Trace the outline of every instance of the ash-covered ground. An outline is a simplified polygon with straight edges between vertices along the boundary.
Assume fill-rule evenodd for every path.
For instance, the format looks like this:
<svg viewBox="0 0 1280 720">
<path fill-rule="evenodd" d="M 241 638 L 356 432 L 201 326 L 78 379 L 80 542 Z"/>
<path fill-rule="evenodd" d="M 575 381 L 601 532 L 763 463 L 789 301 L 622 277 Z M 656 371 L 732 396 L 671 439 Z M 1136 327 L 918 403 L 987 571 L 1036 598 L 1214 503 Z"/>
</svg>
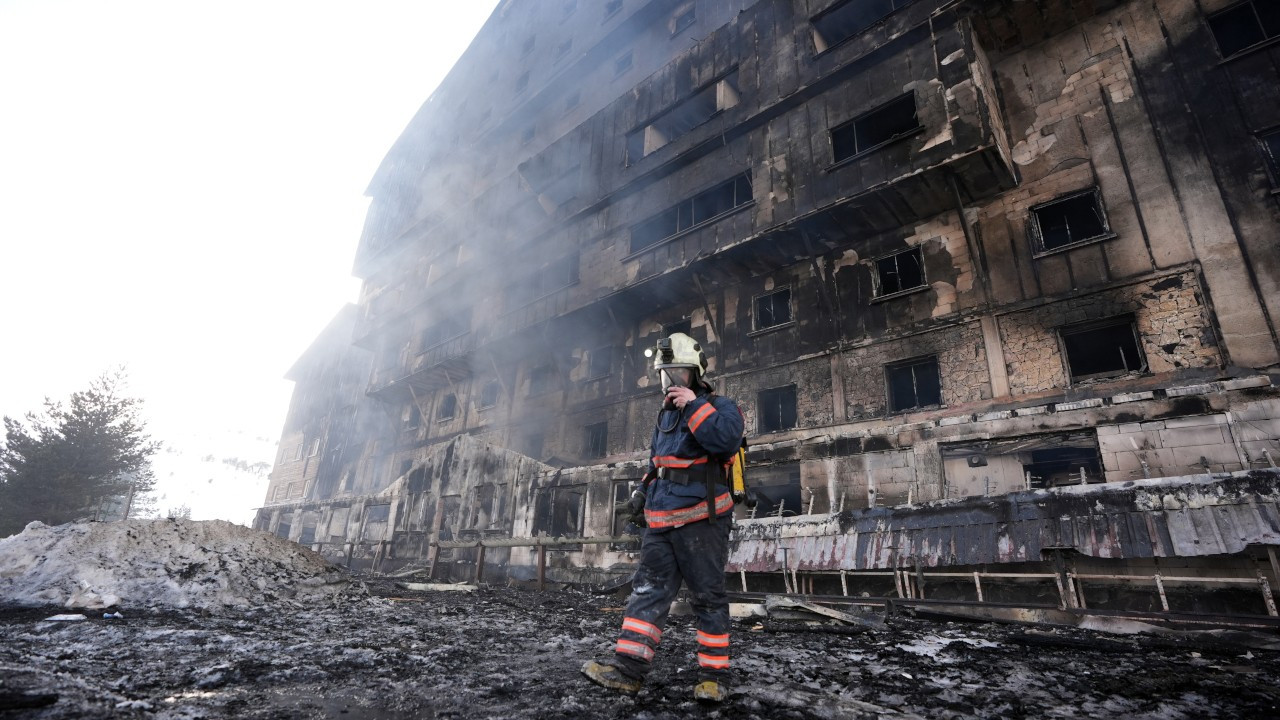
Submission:
<svg viewBox="0 0 1280 720">
<path fill-rule="evenodd" d="M 121 612 L 123 619 L 103 619 L 99 611 L 80 623 L 44 621 L 63 608 L 10 608 L 0 613 L 0 703 L 5 718 L 675 718 L 1117 717 L 1134 718 L 1272 717 L 1280 713 L 1280 654 L 1202 639 L 1103 635 L 1078 630 L 1036 631 L 1008 626 L 893 620 L 881 628 L 856 634 L 757 630 L 758 620 L 744 620 L 733 629 L 736 692 L 722 707 L 701 707 L 690 700 L 695 645 L 692 617 L 673 617 L 647 688 L 633 699 L 592 686 L 577 670 L 585 659 L 608 654 L 621 616 L 621 598 L 574 591 L 537 591 L 518 588 L 481 588 L 475 592 L 412 592 L 369 578 L 369 597 L 347 594 L 328 607 Z M 13 705 L 39 703 L 45 707 L 20 710 Z"/>
<path fill-rule="evenodd" d="M 748 718 L 1015 718 L 1048 717 L 1205 718 L 1275 717 L 1280 713 L 1280 658 L 1275 637 L 1110 636 L 1077 629 L 1050 631 L 980 624 L 950 625 L 897 617 L 873 629 L 745 619 L 732 630 L 735 693 L 720 707 L 701 707 L 689 699 L 694 682 L 695 630 L 691 617 L 672 617 L 648 687 L 633 699 L 596 687 L 578 673 L 585 659 L 610 655 L 626 598 L 568 590 L 542 592 L 516 587 L 414 592 L 384 578 L 352 578 L 310 551 L 271 535 L 227 523 L 132 519 L 123 523 L 39 525 L 0 541 L 0 718 Z"/>
</svg>

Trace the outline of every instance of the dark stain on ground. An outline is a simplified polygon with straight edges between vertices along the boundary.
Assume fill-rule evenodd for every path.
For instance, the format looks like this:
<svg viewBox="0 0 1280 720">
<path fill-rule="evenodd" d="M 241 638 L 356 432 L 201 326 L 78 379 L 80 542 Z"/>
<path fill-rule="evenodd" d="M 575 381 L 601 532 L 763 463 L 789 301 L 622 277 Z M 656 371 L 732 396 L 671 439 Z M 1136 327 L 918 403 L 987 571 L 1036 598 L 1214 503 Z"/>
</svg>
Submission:
<svg viewBox="0 0 1280 720">
<path fill-rule="evenodd" d="M 690 617 L 672 617 L 646 688 L 633 699 L 593 686 L 578 673 L 585 659 L 609 655 L 621 617 L 622 598 L 570 591 L 541 593 L 517 588 L 482 588 L 475 592 L 408 592 L 383 579 L 366 578 L 372 597 L 321 609 L 258 608 L 217 613 L 125 611 L 125 620 L 90 619 L 73 623 L 41 622 L 53 609 L 0 609 L 0 696 L 58 699 L 45 707 L 0 711 L 7 718 L 379 718 L 678 718 L 1024 718 L 1054 716 L 1169 717 L 1274 717 L 1280 704 L 1280 653 L 1223 645 L 1215 650 L 1144 636 L 1104 636 L 1077 630 L 1039 630 L 983 624 L 955 625 L 894 617 L 882 628 L 852 634 L 749 619 L 732 628 L 735 690 L 722 707 L 703 707 L 692 701 L 696 630 Z"/>
</svg>

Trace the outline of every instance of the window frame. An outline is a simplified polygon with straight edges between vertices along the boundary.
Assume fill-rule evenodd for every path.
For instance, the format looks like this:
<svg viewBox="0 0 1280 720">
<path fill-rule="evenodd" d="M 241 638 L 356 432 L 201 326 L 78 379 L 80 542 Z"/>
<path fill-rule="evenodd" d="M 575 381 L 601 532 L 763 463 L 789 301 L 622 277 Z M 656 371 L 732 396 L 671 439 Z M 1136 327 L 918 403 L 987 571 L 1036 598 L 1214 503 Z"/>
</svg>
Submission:
<svg viewBox="0 0 1280 720">
<path fill-rule="evenodd" d="M 796 383 L 790 383 L 785 385 L 763 389 L 757 392 L 757 412 L 756 423 L 757 435 L 769 434 L 785 432 L 797 429 L 799 425 L 798 387 Z M 790 391 L 791 401 L 794 405 L 793 411 L 794 415 L 793 425 L 786 427 L 781 427 L 766 429 L 764 421 L 765 417 L 764 407 L 766 395 L 776 395 L 780 397 L 784 396 L 785 391 Z M 783 409 L 779 406 L 779 415 Z M 781 425 L 781 416 L 779 420 Z"/>
<path fill-rule="evenodd" d="M 625 261 L 704 228 L 712 225 L 755 204 L 754 194 L 755 189 L 750 170 L 748 170 L 707 188 L 638 222 L 632 224 L 629 229 L 628 245 L 629 253 L 622 259 Z M 677 219 L 677 228 L 674 233 L 661 237 L 637 248 L 635 244 L 636 231 L 641 227 L 658 221 L 662 216 L 674 211 L 680 213 L 688 203 L 690 216 L 700 198 L 705 198 L 726 187 L 731 186 L 734 194 L 733 202 L 737 203 L 738 182 L 745 178 L 749 194 L 746 200 L 723 211 L 681 229 Z"/>
<path fill-rule="evenodd" d="M 922 246 L 917 246 L 884 254 L 872 259 L 874 295 L 870 302 L 875 303 L 889 300 L 929 290 L 932 286 L 929 281 L 923 254 Z M 921 284 L 887 293 L 883 292 L 883 284 L 880 271 L 880 263 L 885 260 L 894 259 L 912 253 L 919 254 L 919 264 L 922 280 Z M 897 264 L 895 260 L 895 269 Z"/>
<path fill-rule="evenodd" d="M 484 411 L 496 407 L 501 394 L 502 388 L 501 384 L 498 380 L 494 379 L 485 382 L 482 386 L 477 401 L 477 410 Z M 485 404 L 485 397 L 490 386 L 496 389 L 493 402 L 489 404 Z"/>
<path fill-rule="evenodd" d="M 902 414 L 946 407 L 943 391 L 941 365 L 937 354 L 929 354 L 905 359 L 885 364 L 884 371 L 886 398 L 886 408 L 890 414 Z M 938 402 L 929 404 L 919 404 L 920 395 L 918 387 L 916 372 L 912 373 L 913 398 L 917 404 L 905 407 L 896 407 L 890 372 L 915 368 L 929 363 L 933 364 L 934 373 L 937 378 L 938 392 Z"/>
<path fill-rule="evenodd" d="M 634 54 L 632 50 L 627 50 L 626 52 L 618 56 L 614 59 L 613 72 L 613 78 L 618 79 L 634 68 Z"/>
<path fill-rule="evenodd" d="M 587 381 L 592 381 L 602 379 L 611 376 L 614 372 L 613 367 L 614 353 L 615 347 L 612 345 L 603 345 L 589 351 L 587 363 Z M 597 362 L 597 356 L 607 351 L 609 354 L 608 360 L 602 372 L 597 372 L 598 368 L 595 367 Z"/>
<path fill-rule="evenodd" d="M 448 393 L 442 396 L 437 406 L 435 420 L 438 422 L 446 422 L 456 419 L 458 415 L 458 401 L 455 393 Z M 449 415 L 443 415 L 444 410 L 447 405 L 449 408 Z M 447 401 L 452 400 L 451 404 Z"/>
<path fill-rule="evenodd" d="M 886 13 L 858 30 L 834 42 L 830 42 L 823 38 L 824 48 L 818 49 L 817 40 L 822 36 L 817 24 L 819 20 L 861 0 L 845 0 L 842 2 L 838 2 L 809 18 L 810 36 L 814 51 L 814 58 L 819 57 L 836 49 L 846 44 L 915 2 L 915 0 L 901 0 L 901 5 L 898 4 L 899 0 L 891 0 L 894 7 Z"/>
<path fill-rule="evenodd" d="M 534 397 L 544 395 L 555 390 L 555 382 L 557 374 L 557 367 L 552 363 L 546 363 L 530 368 L 528 375 L 528 386 L 527 397 Z M 544 374 L 547 378 L 545 387 L 535 387 L 535 379 Z"/>
<path fill-rule="evenodd" d="M 794 291 L 792 284 L 786 284 L 752 297 L 752 324 L 753 330 L 747 335 L 753 337 L 786 328 L 795 325 Z M 786 321 L 762 327 L 760 323 L 758 302 L 763 299 L 783 293 L 788 293 L 787 302 L 787 313 L 788 317 Z"/>
<path fill-rule="evenodd" d="M 1261 49 L 1280 43 L 1280 33 L 1266 38 L 1266 28 L 1257 10 L 1257 0 L 1242 0 L 1229 6 L 1208 14 L 1204 18 L 1204 23 L 1214 40 L 1215 46 L 1224 62 L 1239 58 Z M 1229 54 L 1223 52 L 1222 45 L 1213 25 L 1214 19 L 1236 11 L 1247 4 L 1251 9 L 1258 28 L 1264 34 L 1264 39 L 1255 43 L 1241 48 Z"/>
<path fill-rule="evenodd" d="M 692 0 L 679 6 L 672 12 L 670 35 L 674 38 L 697 23 L 696 10 L 696 2 Z M 682 25 L 681 21 L 686 18 L 690 18 L 687 23 Z"/>
<path fill-rule="evenodd" d="M 1280 126 L 1275 126 L 1254 133 L 1263 159 L 1264 167 L 1271 185 L 1271 195 L 1280 195 Z M 1268 140 L 1274 138 L 1275 143 L 1275 151 L 1273 152 Z"/>
<path fill-rule="evenodd" d="M 925 130 L 919 116 L 920 106 L 913 90 L 901 94 L 829 129 L 827 134 L 832 153 L 832 162 L 826 170 L 831 171 L 858 161 L 884 148 L 915 136 Z M 889 138 L 866 148 L 857 148 L 853 154 L 836 159 L 836 133 L 852 130 L 856 144 L 858 123 L 865 121 L 877 113 L 885 111 L 896 103 L 901 102 L 908 97 L 912 98 L 913 113 L 916 123 L 914 127 L 895 134 Z"/>
<path fill-rule="evenodd" d="M 650 117 L 627 133 L 624 138 L 624 167 L 632 167 L 644 159 L 708 123 L 722 114 L 740 106 L 742 92 L 739 80 L 739 67 L 735 65 L 708 82 L 690 92 L 660 112 Z M 647 151 L 648 131 L 699 99 L 705 93 L 712 93 L 715 109 L 708 116 L 683 132 L 663 139 L 663 143 Z M 657 132 L 662 133 L 662 128 L 656 128 Z M 732 94 L 732 103 L 727 103 Z"/>
<path fill-rule="evenodd" d="M 1100 319 L 1065 325 L 1053 328 L 1068 386 L 1091 383 L 1096 381 L 1123 377 L 1132 373 L 1141 374 L 1150 374 L 1150 364 L 1143 346 L 1142 337 L 1137 327 L 1136 315 L 1131 314 L 1124 314 Z M 1078 375 L 1073 374 L 1070 357 L 1068 353 L 1066 336 L 1098 331 L 1121 326 L 1128 326 L 1131 332 L 1135 350 L 1141 363 L 1141 368 L 1107 371 Z"/>
<path fill-rule="evenodd" d="M 1099 185 L 1067 193 L 1028 208 L 1028 235 L 1031 240 L 1033 258 L 1037 259 L 1096 243 L 1103 242 L 1117 237 L 1110 223 Z M 1042 228 L 1037 212 L 1058 204 L 1064 203 L 1091 194 L 1093 195 L 1095 208 L 1098 212 L 1104 230 L 1102 234 L 1070 242 L 1050 248 L 1045 248 Z"/>
<path fill-rule="evenodd" d="M 583 454 L 584 459 L 602 459 L 608 455 L 608 420 L 583 426 L 584 433 Z M 595 443 L 596 439 L 600 440 L 598 449 Z"/>
</svg>

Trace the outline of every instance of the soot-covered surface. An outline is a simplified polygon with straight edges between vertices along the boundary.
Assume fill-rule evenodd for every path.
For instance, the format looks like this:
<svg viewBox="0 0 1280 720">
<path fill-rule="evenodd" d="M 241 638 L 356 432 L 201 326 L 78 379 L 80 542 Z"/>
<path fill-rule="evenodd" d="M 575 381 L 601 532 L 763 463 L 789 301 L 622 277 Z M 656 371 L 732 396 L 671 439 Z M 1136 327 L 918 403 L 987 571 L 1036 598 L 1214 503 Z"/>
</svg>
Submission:
<svg viewBox="0 0 1280 720">
<path fill-rule="evenodd" d="M 482 588 L 475 592 L 412 592 L 370 579 L 371 597 L 311 610 L 271 606 L 248 610 L 135 612 L 122 607 L 123 619 L 103 619 L 100 611 L 79 622 L 45 622 L 63 609 L 0 608 L 0 718 L 563 718 L 675 718 L 1115 717 L 1144 718 L 1260 717 L 1280 714 L 1280 654 L 1202 640 L 1100 635 L 1078 630 L 1049 632 L 994 625 L 954 625 L 896 618 L 880 629 L 855 634 L 765 631 L 752 619 L 733 628 L 736 693 L 721 707 L 704 708 L 689 700 L 695 641 L 691 617 L 672 618 L 648 687 L 632 699 L 590 685 L 577 669 L 589 657 L 608 655 L 621 615 L 621 598 L 569 591 L 540 593 L 517 588 Z"/>
</svg>

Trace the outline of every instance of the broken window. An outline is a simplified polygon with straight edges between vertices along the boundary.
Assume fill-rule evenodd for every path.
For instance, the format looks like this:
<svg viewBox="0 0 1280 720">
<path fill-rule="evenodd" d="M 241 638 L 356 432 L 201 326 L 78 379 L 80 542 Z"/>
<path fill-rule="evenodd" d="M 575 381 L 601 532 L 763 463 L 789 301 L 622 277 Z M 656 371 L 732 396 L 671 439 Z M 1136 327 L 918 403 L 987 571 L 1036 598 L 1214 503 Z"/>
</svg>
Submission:
<svg viewBox="0 0 1280 720">
<path fill-rule="evenodd" d="M 550 365 L 543 365 L 534 368 L 530 371 L 529 378 L 529 389 L 528 394 L 531 396 L 548 392 L 553 389 L 556 375 L 554 367 Z"/>
<path fill-rule="evenodd" d="M 846 1 L 812 19 L 814 45 L 817 53 L 823 52 L 857 35 L 888 15 L 912 2 L 912 0 L 846 0 Z"/>
<path fill-rule="evenodd" d="M 534 525 L 535 533 L 546 532 L 555 537 L 582 537 L 583 531 L 585 486 L 564 486 L 543 489 L 539 490 Z M 570 549 L 575 546 L 567 546 L 561 549 Z"/>
<path fill-rule="evenodd" d="M 367 542 L 377 542 L 385 539 L 390 512 L 390 504 L 367 505 L 364 527 L 361 539 Z"/>
<path fill-rule="evenodd" d="M 924 358 L 918 358 L 886 366 L 886 377 L 890 410 L 897 412 L 939 405 L 941 401 L 939 366 L 936 355 Z"/>
<path fill-rule="evenodd" d="M 736 106 L 740 100 L 737 68 L 724 76 L 708 84 L 649 123 L 629 133 L 627 137 L 627 165 L 633 164 L 641 158 L 657 150 L 706 122 L 719 113 Z"/>
<path fill-rule="evenodd" d="M 485 409 L 494 407 L 497 403 L 501 388 L 500 383 L 494 379 L 485 383 L 481 390 L 479 404 L 479 409 Z"/>
<path fill-rule="evenodd" d="M 419 352 L 425 351 L 470 332 L 470 313 L 464 312 L 460 314 L 448 316 L 422 331 L 419 340 Z"/>
<path fill-rule="evenodd" d="M 710 222 L 729 212 L 752 202 L 752 192 L 749 174 L 743 174 L 694 196 L 650 219 L 633 226 L 631 236 L 631 252 L 634 253 L 699 226 Z"/>
<path fill-rule="evenodd" d="M 1259 140 L 1273 187 L 1280 188 L 1280 128 L 1260 135 Z"/>
<path fill-rule="evenodd" d="M 595 379 L 607 376 L 612 373 L 613 355 L 613 346 L 603 346 L 591 351 L 589 356 L 588 373 L 588 379 Z"/>
<path fill-rule="evenodd" d="M 476 487 L 475 501 L 472 511 L 472 515 L 468 526 L 472 528 L 487 529 L 493 524 L 494 514 L 495 486 L 486 484 Z"/>
<path fill-rule="evenodd" d="M 672 17 L 671 24 L 671 33 L 673 36 L 692 26 L 696 20 L 696 7 L 694 2 L 688 2 L 676 9 Z"/>
<path fill-rule="evenodd" d="M 757 494 L 757 506 L 754 511 L 754 517 L 787 516 L 802 514 L 801 485 L 800 468 L 798 464 L 785 464 L 781 465 L 761 467 L 752 471 L 751 487 Z M 789 566 L 794 567 L 795 557 L 787 559 Z"/>
<path fill-rule="evenodd" d="M 1040 253 L 1108 236 L 1110 231 L 1103 211 L 1099 191 L 1095 188 L 1068 196 L 1031 208 L 1032 232 Z"/>
<path fill-rule="evenodd" d="M 831 130 L 831 139 L 833 151 L 833 160 L 837 163 L 871 151 L 883 145 L 913 133 L 921 128 L 917 117 L 914 94 L 908 93 Z"/>
<path fill-rule="evenodd" d="M 614 73 L 615 77 L 619 77 L 629 70 L 630 70 L 633 64 L 633 55 L 630 50 L 623 55 L 617 58 L 614 65 Z"/>
<path fill-rule="evenodd" d="M 457 400 L 455 395 L 451 393 L 445 395 L 442 399 L 437 409 L 437 420 L 449 420 L 455 417 L 457 405 Z"/>
<path fill-rule="evenodd" d="M 917 248 L 876 260 L 877 284 L 877 296 L 886 296 L 924 286 L 926 282 L 921 249 Z"/>
<path fill-rule="evenodd" d="M 791 288 L 784 288 L 755 298 L 755 330 L 763 330 L 792 322 L 791 303 Z"/>
<path fill-rule="evenodd" d="M 1145 371 L 1146 365 L 1132 317 L 1127 316 L 1060 328 L 1059 333 L 1072 382 Z"/>
<path fill-rule="evenodd" d="M 584 431 L 584 457 L 591 459 L 604 457 L 607 453 L 608 426 L 607 421 L 585 426 Z"/>
<path fill-rule="evenodd" d="M 758 432 L 763 433 L 776 432 L 793 428 L 797 425 L 796 385 L 789 386 L 761 391 L 758 396 Z"/>
<path fill-rule="evenodd" d="M 1273 0 L 1247 0 L 1210 16 L 1208 22 L 1223 57 L 1228 57 L 1266 41 L 1280 37 L 1280 4 Z"/>
<path fill-rule="evenodd" d="M 1104 482 L 1105 477 L 1096 435 L 1093 431 L 1035 436 L 944 445 L 940 447 L 948 497 L 994 495 L 1024 490 Z"/>
</svg>

